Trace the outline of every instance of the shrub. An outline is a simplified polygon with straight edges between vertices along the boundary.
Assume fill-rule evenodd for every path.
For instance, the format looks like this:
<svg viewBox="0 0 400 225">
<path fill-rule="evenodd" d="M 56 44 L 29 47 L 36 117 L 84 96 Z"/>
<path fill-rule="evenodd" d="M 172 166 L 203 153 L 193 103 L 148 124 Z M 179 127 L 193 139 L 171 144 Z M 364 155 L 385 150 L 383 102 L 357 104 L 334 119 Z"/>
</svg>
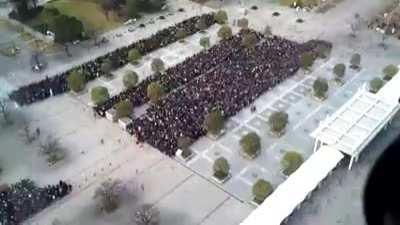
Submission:
<svg viewBox="0 0 400 225">
<path fill-rule="evenodd" d="M 334 74 L 336 75 L 337 79 L 342 79 L 344 77 L 345 73 L 346 66 L 342 63 L 340 64 L 336 64 L 333 69 Z"/>
<path fill-rule="evenodd" d="M 311 53 L 303 53 L 300 57 L 300 66 L 305 70 L 309 70 L 312 66 L 314 62 L 315 58 L 314 57 Z"/>
<path fill-rule="evenodd" d="M 260 179 L 253 185 L 252 190 L 252 192 L 254 197 L 254 201 L 258 204 L 261 204 L 273 191 L 272 185 L 267 181 L 262 179 Z"/>
<path fill-rule="evenodd" d="M 353 54 L 350 61 L 351 67 L 352 68 L 359 68 L 361 63 L 361 55 L 357 53 L 356 53 L 354 54 Z"/>
<path fill-rule="evenodd" d="M 247 18 L 242 18 L 237 21 L 237 26 L 241 28 L 242 29 L 248 29 L 248 25 L 249 23 Z"/>
<path fill-rule="evenodd" d="M 221 131 L 222 130 L 224 125 L 224 121 L 222 113 L 218 110 L 214 110 L 210 112 L 209 112 L 205 119 L 204 124 L 204 126 L 207 131 L 208 132 L 214 135 L 218 135 Z"/>
<path fill-rule="evenodd" d="M 156 73 L 160 73 L 164 71 L 165 67 L 164 68 L 164 63 L 160 58 L 157 58 L 153 59 L 153 60 L 151 64 L 152 71 Z"/>
<path fill-rule="evenodd" d="M 156 82 L 151 82 L 147 87 L 147 96 L 150 100 L 151 102 L 156 103 L 157 103 L 164 94 L 164 91 L 161 85 Z"/>
<path fill-rule="evenodd" d="M 142 57 L 141 52 L 140 54 L 139 50 L 135 49 L 131 49 L 128 53 L 128 57 L 129 61 L 133 64 L 138 64 Z"/>
<path fill-rule="evenodd" d="M 217 35 L 219 35 L 217 36 L 223 40 L 226 40 L 230 38 L 231 36 L 232 38 L 232 32 L 231 28 L 227 25 L 223 25 L 218 31 Z"/>
<path fill-rule="evenodd" d="M 104 103 L 105 102 L 106 102 L 109 97 L 109 94 L 107 88 L 102 86 L 100 86 L 92 88 L 91 93 L 91 99 L 95 105 L 99 105 Z"/>
<path fill-rule="evenodd" d="M 261 147 L 260 139 L 258 135 L 254 132 L 251 132 L 242 137 L 240 141 L 240 145 L 244 153 L 249 156 L 252 157 L 256 156 L 259 151 Z"/>
<path fill-rule="evenodd" d="M 210 46 L 210 38 L 208 37 L 202 37 L 199 42 L 200 45 L 205 49 L 209 48 Z"/>
<path fill-rule="evenodd" d="M 244 34 L 242 40 L 242 45 L 247 48 L 249 49 L 253 49 L 256 44 L 257 44 L 258 40 L 257 36 L 253 33 L 246 33 L 248 34 Z"/>
<path fill-rule="evenodd" d="M 132 71 L 128 71 L 124 74 L 123 79 L 123 84 L 125 88 L 131 88 L 135 86 L 136 86 L 136 85 L 138 81 L 138 74 L 136 72 Z"/>
<path fill-rule="evenodd" d="M 384 84 L 382 79 L 380 78 L 375 78 L 373 79 L 369 82 L 369 86 L 370 92 L 375 93 L 376 93 L 382 88 Z"/>
<path fill-rule="evenodd" d="M 303 158 L 299 153 L 292 151 L 288 152 L 286 152 L 281 161 L 282 171 L 286 176 L 288 176 L 298 169 L 302 164 L 304 160 L 303 159 Z"/>
<path fill-rule="evenodd" d="M 214 14 L 214 18 L 217 23 L 220 24 L 225 24 L 227 22 L 228 18 L 227 12 L 223 10 L 222 10 L 218 11 L 218 12 Z"/>
<path fill-rule="evenodd" d="M 214 176 L 220 180 L 222 180 L 226 178 L 229 174 L 230 168 L 230 166 L 228 162 L 224 157 L 219 157 L 221 158 L 216 159 L 213 165 L 213 176 Z"/>
<path fill-rule="evenodd" d="M 270 126 L 270 130 L 275 133 L 279 134 L 283 132 L 285 129 L 287 125 L 288 121 L 288 114 L 285 112 L 279 111 L 281 112 L 274 112 L 269 118 L 268 122 Z"/>
<path fill-rule="evenodd" d="M 127 100 L 123 101 L 121 101 L 115 105 L 116 113 L 116 117 L 118 118 L 129 117 L 131 115 L 133 110 L 133 106 L 131 102 Z"/>
<path fill-rule="evenodd" d="M 398 67 L 392 64 L 388 65 L 383 69 L 384 76 L 384 80 L 389 80 L 393 78 L 398 72 Z"/>
<path fill-rule="evenodd" d="M 315 96 L 321 99 L 324 99 L 329 88 L 328 83 L 326 80 L 327 79 L 319 78 L 315 80 L 313 84 L 313 91 Z"/>
<path fill-rule="evenodd" d="M 75 91 L 73 92 L 78 92 L 82 91 L 85 87 L 85 81 L 84 76 L 76 71 L 72 71 L 67 78 L 68 88 L 69 86 L 70 90 Z"/>
</svg>

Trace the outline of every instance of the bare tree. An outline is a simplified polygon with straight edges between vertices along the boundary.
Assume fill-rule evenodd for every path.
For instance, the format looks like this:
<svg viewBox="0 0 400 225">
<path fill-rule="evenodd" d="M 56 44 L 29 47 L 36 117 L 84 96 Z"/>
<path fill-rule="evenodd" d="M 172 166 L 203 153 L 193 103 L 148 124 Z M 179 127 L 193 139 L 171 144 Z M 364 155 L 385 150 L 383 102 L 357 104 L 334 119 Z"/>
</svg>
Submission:
<svg viewBox="0 0 400 225">
<path fill-rule="evenodd" d="M 154 207 L 149 204 L 144 204 L 139 207 L 135 214 L 135 220 L 137 224 L 138 225 L 158 225 L 160 222 L 160 213 L 158 209 Z"/>
<path fill-rule="evenodd" d="M 65 158 L 65 150 L 61 146 L 59 143 L 59 141 L 51 136 L 48 136 L 46 140 L 40 144 L 39 148 L 40 148 L 41 153 L 45 155 L 49 164 L 49 165 L 53 165 L 57 163 L 59 161 Z"/>
<path fill-rule="evenodd" d="M 20 131 L 19 130 L 20 135 L 26 144 L 31 144 L 36 138 L 36 136 L 32 133 L 28 123 L 26 123 Z"/>
<path fill-rule="evenodd" d="M 104 182 L 103 182 L 100 187 L 97 188 L 94 194 L 94 198 L 96 202 L 96 206 L 99 212 L 109 213 L 112 212 L 118 208 L 120 204 L 121 199 L 120 196 L 123 189 L 123 185 L 122 187 L 120 180 L 109 180 Z"/>
</svg>

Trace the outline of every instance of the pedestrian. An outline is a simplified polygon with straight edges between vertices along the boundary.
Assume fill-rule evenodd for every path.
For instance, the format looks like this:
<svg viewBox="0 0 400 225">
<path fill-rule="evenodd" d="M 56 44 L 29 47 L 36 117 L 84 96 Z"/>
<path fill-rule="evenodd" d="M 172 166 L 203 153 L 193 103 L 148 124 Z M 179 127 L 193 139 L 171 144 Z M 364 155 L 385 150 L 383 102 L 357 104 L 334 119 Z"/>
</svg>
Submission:
<svg viewBox="0 0 400 225">
<path fill-rule="evenodd" d="M 36 128 L 36 136 L 39 137 L 40 135 L 40 128 Z"/>
</svg>

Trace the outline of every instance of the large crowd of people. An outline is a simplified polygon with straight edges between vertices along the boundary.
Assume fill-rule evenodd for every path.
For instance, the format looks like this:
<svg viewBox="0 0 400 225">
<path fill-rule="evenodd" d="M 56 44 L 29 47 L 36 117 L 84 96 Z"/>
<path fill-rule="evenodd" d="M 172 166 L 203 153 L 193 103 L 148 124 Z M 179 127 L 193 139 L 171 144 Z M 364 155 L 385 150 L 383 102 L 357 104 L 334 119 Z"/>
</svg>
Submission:
<svg viewBox="0 0 400 225">
<path fill-rule="evenodd" d="M 143 116 L 134 120 L 129 129 L 131 133 L 135 134 L 140 142 L 145 141 L 170 156 L 175 154 L 178 138 L 182 136 L 189 137 L 195 140 L 206 133 L 203 124 L 206 115 L 213 109 L 219 109 L 225 118 L 232 116 L 251 103 L 262 94 L 294 74 L 300 67 L 300 55 L 306 52 L 311 52 L 317 56 L 320 48 L 331 48 L 330 43 L 314 40 L 301 44 L 275 36 L 271 38 L 259 38 L 263 35 L 258 35 L 258 42 L 253 49 L 248 49 L 242 46 L 239 35 L 221 49 L 218 54 L 206 56 L 202 62 L 202 67 L 213 68 L 189 81 L 181 88 L 176 89 L 166 96 L 158 103 L 151 106 Z M 176 70 L 172 82 L 187 78 L 185 71 Z M 226 58 L 225 62 L 214 65 L 215 58 Z M 228 57 L 219 53 L 230 52 Z M 169 85 L 178 86 L 179 82 Z"/>
<path fill-rule="evenodd" d="M 59 200 L 69 194 L 72 190 L 72 186 L 62 181 L 55 185 L 49 185 L 46 187 L 37 187 L 33 181 L 25 179 L 8 187 L 0 187 L 0 224 L 5 225 L 17 225 L 22 224 L 22 222 L 45 208 L 55 201 Z"/>
<path fill-rule="evenodd" d="M 183 29 L 186 35 L 192 35 L 200 30 L 197 24 L 200 20 L 204 21 L 204 24 L 207 28 L 215 23 L 213 14 L 203 14 L 203 15 L 190 18 L 179 23 L 159 31 L 148 38 L 140 40 L 126 47 L 120 48 L 112 52 L 102 56 L 96 59 L 73 68 L 61 74 L 51 77 L 47 77 L 43 80 L 21 87 L 10 94 L 10 98 L 15 101 L 20 105 L 24 105 L 34 103 L 45 99 L 51 96 L 64 93 L 68 90 L 67 77 L 71 71 L 76 70 L 80 71 L 85 77 L 86 81 L 92 80 L 102 75 L 101 64 L 106 60 L 111 60 L 113 63 L 115 68 L 117 68 L 128 63 L 128 52 L 132 49 L 138 49 L 142 55 L 148 54 L 150 52 L 168 45 L 177 41 L 178 37 L 175 35 L 177 31 Z"/>
<path fill-rule="evenodd" d="M 139 106 L 149 101 L 146 91 L 149 84 L 153 82 L 159 82 L 164 89 L 164 92 L 168 92 L 177 88 L 183 85 L 218 65 L 223 64 L 228 61 L 230 56 L 234 50 L 233 46 L 237 45 L 241 42 L 239 36 L 236 36 L 226 41 L 223 41 L 219 44 L 212 47 L 206 51 L 203 51 L 188 58 L 184 61 L 172 67 L 167 69 L 164 73 L 160 74 L 155 73 L 141 82 L 135 87 L 122 92 L 120 94 L 113 97 L 103 104 L 96 107 L 94 109 L 99 115 L 104 116 L 106 111 L 111 108 L 117 103 L 122 100 L 129 99 L 133 106 Z"/>
</svg>

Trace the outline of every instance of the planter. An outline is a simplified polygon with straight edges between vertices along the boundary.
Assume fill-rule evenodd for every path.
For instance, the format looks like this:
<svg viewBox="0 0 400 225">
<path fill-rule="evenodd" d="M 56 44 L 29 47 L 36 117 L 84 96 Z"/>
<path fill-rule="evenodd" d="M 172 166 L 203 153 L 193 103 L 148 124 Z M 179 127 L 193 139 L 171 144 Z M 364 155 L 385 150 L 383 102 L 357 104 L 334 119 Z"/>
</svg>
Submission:
<svg viewBox="0 0 400 225">
<path fill-rule="evenodd" d="M 248 160 L 252 160 L 259 156 L 261 152 L 259 149 L 254 155 L 250 155 L 245 152 L 242 150 L 240 150 L 239 153 L 242 157 Z"/>
<path fill-rule="evenodd" d="M 116 115 L 116 110 L 113 108 L 112 108 L 106 111 L 106 118 L 111 121 L 114 122 L 116 122 L 117 118 Z"/>
<path fill-rule="evenodd" d="M 176 157 L 180 160 L 186 162 L 190 161 L 196 154 L 195 152 L 191 151 L 190 150 L 191 154 L 187 156 L 185 156 L 183 155 L 183 151 L 182 149 L 178 149 L 175 154 Z"/>
<path fill-rule="evenodd" d="M 122 130 L 126 131 L 129 124 L 131 124 L 133 122 L 131 118 L 127 117 L 123 117 L 123 118 L 118 119 L 118 123 L 121 128 L 122 128 Z"/>
<path fill-rule="evenodd" d="M 212 177 L 212 179 L 219 184 L 221 184 L 221 185 L 228 181 L 231 177 L 231 176 L 230 172 L 225 178 L 221 179 L 217 177 L 216 178 L 214 174 Z"/>
<path fill-rule="evenodd" d="M 213 140 L 215 141 L 217 140 L 226 133 L 226 130 L 225 129 L 221 129 L 219 133 L 217 134 L 207 133 L 207 137 L 208 137 Z"/>
<path fill-rule="evenodd" d="M 250 200 L 250 204 L 255 207 L 259 207 L 262 203 L 258 203 L 255 199 L 254 195 L 251 202 Z"/>
</svg>

